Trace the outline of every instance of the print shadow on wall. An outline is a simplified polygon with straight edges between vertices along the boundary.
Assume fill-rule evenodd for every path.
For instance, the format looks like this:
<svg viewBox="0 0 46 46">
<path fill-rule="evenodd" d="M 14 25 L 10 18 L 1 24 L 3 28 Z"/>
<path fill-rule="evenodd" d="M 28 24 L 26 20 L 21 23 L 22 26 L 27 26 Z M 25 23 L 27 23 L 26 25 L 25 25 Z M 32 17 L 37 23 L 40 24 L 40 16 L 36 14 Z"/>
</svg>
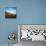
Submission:
<svg viewBox="0 0 46 46">
<path fill-rule="evenodd" d="M 16 18 L 16 7 L 6 7 L 5 10 L 5 18 Z"/>
</svg>

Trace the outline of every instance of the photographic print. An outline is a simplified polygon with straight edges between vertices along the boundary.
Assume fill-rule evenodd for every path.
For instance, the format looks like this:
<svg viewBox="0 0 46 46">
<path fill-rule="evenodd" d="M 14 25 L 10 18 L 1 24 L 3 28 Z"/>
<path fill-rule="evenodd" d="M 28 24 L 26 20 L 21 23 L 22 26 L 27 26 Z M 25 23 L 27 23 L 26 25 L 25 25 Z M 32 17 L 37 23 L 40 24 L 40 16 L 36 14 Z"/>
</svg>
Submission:
<svg viewBox="0 0 46 46">
<path fill-rule="evenodd" d="M 5 18 L 16 18 L 16 7 L 6 7 L 5 10 Z"/>
</svg>

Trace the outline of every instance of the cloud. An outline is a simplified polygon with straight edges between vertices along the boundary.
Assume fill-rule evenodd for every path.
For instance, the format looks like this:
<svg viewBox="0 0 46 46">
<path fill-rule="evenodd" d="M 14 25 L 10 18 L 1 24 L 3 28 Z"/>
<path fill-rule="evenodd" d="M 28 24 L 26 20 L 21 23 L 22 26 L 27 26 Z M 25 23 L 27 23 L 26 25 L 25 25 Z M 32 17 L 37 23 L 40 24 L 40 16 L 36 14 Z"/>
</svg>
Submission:
<svg viewBox="0 0 46 46">
<path fill-rule="evenodd" d="M 11 8 L 7 8 L 9 9 L 6 9 L 6 12 L 13 14 L 16 14 L 16 9 Z"/>
</svg>

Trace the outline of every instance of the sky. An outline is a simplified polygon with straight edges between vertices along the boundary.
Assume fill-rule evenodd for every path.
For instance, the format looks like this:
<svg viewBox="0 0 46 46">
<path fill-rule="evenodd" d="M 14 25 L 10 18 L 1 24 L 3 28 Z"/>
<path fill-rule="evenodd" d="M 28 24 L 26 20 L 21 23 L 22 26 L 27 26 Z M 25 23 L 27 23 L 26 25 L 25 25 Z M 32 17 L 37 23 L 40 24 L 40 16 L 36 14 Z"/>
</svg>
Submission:
<svg viewBox="0 0 46 46">
<path fill-rule="evenodd" d="M 6 10 L 6 12 L 14 14 L 16 14 L 16 7 L 8 7 L 4 10 Z"/>
</svg>

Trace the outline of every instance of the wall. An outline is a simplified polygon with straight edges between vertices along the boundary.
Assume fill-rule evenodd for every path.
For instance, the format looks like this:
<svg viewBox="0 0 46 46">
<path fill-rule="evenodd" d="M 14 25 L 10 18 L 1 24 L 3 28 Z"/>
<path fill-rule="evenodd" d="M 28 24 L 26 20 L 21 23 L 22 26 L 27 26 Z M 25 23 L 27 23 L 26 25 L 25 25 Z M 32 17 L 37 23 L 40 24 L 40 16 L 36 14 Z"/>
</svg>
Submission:
<svg viewBox="0 0 46 46">
<path fill-rule="evenodd" d="M 16 32 L 19 31 L 17 29 L 17 25 L 20 24 L 46 24 L 46 0 L 0 0 L 0 44 L 3 43 L 7 43 L 8 42 L 7 37 L 10 31 L 11 33 L 11 31 L 14 32 L 12 31 Z M 5 7 L 12 7 L 13 6 L 14 8 L 14 5 L 17 9 L 17 18 L 15 19 L 5 19 Z"/>
<path fill-rule="evenodd" d="M 0 0 L 0 44 L 7 44 L 8 42 L 8 34 L 11 32 L 16 32 L 17 35 L 17 18 L 15 19 L 6 19 L 5 16 L 5 8 L 8 7 L 15 7 L 16 6 L 15 3 L 17 1 L 13 0 Z M 16 41 L 17 43 L 17 40 Z"/>
</svg>

